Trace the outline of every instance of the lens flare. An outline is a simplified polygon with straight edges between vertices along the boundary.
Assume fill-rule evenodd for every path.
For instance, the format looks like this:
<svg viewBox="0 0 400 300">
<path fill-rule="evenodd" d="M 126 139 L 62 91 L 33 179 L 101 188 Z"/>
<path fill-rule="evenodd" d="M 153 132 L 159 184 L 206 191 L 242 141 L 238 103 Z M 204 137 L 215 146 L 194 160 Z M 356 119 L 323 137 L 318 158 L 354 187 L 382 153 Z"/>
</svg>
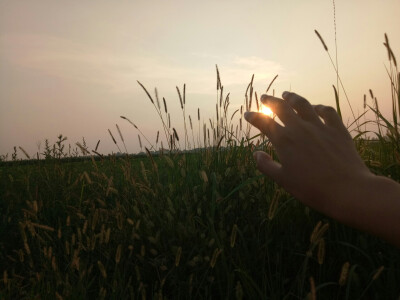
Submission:
<svg viewBox="0 0 400 300">
<path fill-rule="evenodd" d="M 269 107 L 262 105 L 261 106 L 261 110 L 259 111 L 269 116 L 270 117 L 274 116 L 273 115 L 273 113 Z"/>
</svg>

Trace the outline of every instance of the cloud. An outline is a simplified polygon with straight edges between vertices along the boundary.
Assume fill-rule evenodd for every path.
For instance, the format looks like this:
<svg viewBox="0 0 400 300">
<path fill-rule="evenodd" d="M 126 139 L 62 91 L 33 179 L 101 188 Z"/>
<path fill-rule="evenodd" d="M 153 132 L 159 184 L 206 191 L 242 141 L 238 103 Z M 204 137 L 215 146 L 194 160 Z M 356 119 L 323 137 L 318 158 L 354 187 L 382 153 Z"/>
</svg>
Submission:
<svg viewBox="0 0 400 300">
<path fill-rule="evenodd" d="M 31 69 L 44 74 L 64 78 L 68 80 L 94 84 L 103 86 L 116 93 L 132 93 L 133 89 L 137 89 L 136 80 L 151 81 L 154 85 L 161 86 L 181 84 L 185 82 L 189 84 L 191 92 L 200 93 L 210 93 L 215 91 L 216 74 L 214 67 L 210 68 L 215 62 L 219 63 L 223 84 L 230 88 L 236 85 L 245 85 L 249 82 L 251 75 L 255 74 L 257 80 L 270 80 L 277 74 L 281 74 L 286 71 L 279 63 L 253 56 L 246 57 L 234 56 L 219 57 L 213 54 L 201 53 L 193 53 L 192 55 L 207 63 L 194 66 L 181 64 L 175 65 L 151 53 L 147 55 L 112 51 L 84 43 L 47 35 L 27 35 L 4 35 L 0 37 L 0 43 L 3 49 L 2 59 L 5 59 L 21 67 Z"/>
<path fill-rule="evenodd" d="M 283 67 L 278 63 L 258 57 L 252 56 L 248 57 L 234 57 L 231 62 L 225 69 L 226 76 L 226 81 L 230 84 L 240 84 L 247 83 L 254 73 L 257 80 L 270 80 L 277 74 L 281 74 L 285 71 Z"/>
</svg>

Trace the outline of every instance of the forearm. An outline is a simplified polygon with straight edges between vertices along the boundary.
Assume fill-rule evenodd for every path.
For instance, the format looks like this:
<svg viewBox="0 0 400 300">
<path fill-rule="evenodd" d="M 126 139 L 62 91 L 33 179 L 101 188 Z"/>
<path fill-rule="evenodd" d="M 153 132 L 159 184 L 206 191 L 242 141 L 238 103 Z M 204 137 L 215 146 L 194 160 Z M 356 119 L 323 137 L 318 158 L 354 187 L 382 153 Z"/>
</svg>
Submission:
<svg viewBox="0 0 400 300">
<path fill-rule="evenodd" d="M 336 199 L 331 199 L 331 201 L 336 201 L 335 206 L 332 210 L 330 216 L 347 225 L 367 232 L 382 238 L 400 248 L 400 184 L 388 178 L 371 174 L 359 179 L 358 184 L 352 184 L 349 188 L 338 195 L 345 195 Z"/>
</svg>

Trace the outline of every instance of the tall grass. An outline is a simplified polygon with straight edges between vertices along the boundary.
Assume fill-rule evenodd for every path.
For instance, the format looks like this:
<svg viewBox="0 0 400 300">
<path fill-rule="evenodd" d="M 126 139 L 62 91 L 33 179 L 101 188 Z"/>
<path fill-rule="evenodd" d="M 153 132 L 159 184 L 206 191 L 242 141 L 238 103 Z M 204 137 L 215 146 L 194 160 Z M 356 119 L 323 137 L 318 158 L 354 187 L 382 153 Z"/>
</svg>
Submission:
<svg viewBox="0 0 400 300">
<path fill-rule="evenodd" d="M 139 139 L 143 138 L 146 157 L 106 156 L 99 153 L 98 145 L 91 152 L 83 139 L 72 154 L 66 153 L 64 136 L 53 147 L 47 144 L 43 153 L 47 160 L 32 160 L 30 164 L 23 164 L 18 158 L 16 149 L 13 163 L 2 163 L 0 170 L 0 223 L 0 298 L 9 299 L 147 299 L 202 299 L 206 298 L 247 299 L 322 299 L 397 298 L 400 292 L 400 252 L 392 246 L 376 238 L 346 227 L 307 208 L 256 170 L 252 156 L 253 149 L 261 149 L 275 155 L 267 138 L 254 132 L 243 120 L 243 112 L 261 108 L 252 78 L 246 90 L 242 106 L 231 113 L 229 95 L 225 91 L 217 67 L 217 92 L 215 117 L 202 119 L 200 109 L 197 118 L 197 131 L 185 109 L 186 101 L 185 88 L 177 91 L 185 124 L 183 134 L 178 133 L 163 98 L 163 107 L 156 90 L 154 97 L 141 85 L 160 118 L 167 148 L 155 153 L 159 141 L 152 143 L 129 118 L 122 117 L 138 131 Z M 373 172 L 400 180 L 400 165 L 398 123 L 400 98 L 399 89 L 400 77 L 394 55 L 386 38 L 385 44 L 389 57 L 388 72 L 391 84 L 393 116 L 391 120 L 381 114 L 375 96 L 371 105 L 366 105 L 376 116 L 376 120 L 367 120 L 359 126 L 355 141 L 361 156 Z M 360 129 L 365 123 L 378 125 L 377 139 L 367 139 Z M 89 160 L 77 161 L 61 159 L 77 155 L 79 150 L 84 156 L 93 153 Z M 113 141 L 120 150 L 120 143 L 109 129 Z M 126 151 L 123 135 L 117 126 L 120 139 Z"/>
</svg>

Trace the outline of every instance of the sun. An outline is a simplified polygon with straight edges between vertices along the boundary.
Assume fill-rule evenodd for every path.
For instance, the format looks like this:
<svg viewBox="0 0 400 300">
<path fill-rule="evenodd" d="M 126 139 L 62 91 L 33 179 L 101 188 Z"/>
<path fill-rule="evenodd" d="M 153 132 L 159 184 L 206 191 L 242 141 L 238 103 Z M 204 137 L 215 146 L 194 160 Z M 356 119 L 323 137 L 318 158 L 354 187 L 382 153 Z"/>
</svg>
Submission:
<svg viewBox="0 0 400 300">
<path fill-rule="evenodd" d="M 269 107 L 262 105 L 261 106 L 261 110 L 259 111 L 265 114 L 270 117 L 274 116 L 273 115 L 273 113 Z"/>
</svg>

